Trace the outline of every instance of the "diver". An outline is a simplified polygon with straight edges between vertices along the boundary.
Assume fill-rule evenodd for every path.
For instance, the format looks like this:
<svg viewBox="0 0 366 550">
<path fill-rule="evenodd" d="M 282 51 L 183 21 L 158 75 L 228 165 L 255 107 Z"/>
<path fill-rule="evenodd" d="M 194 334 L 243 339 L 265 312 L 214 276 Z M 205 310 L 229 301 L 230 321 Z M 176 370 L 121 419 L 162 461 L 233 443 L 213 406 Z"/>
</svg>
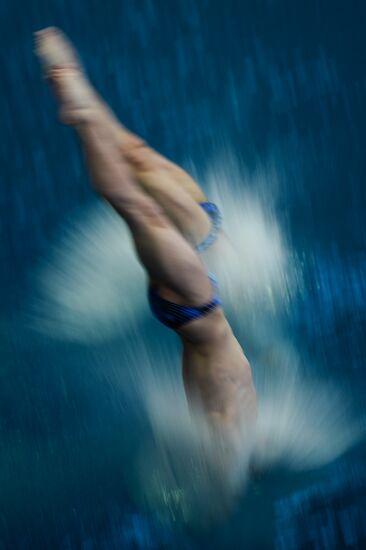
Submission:
<svg viewBox="0 0 366 550">
<path fill-rule="evenodd" d="M 257 413 L 256 395 L 249 363 L 224 314 L 215 277 L 206 270 L 200 254 L 213 247 L 220 235 L 221 216 L 218 208 L 208 200 L 200 187 L 185 171 L 148 147 L 144 141 L 124 128 L 93 88 L 72 45 L 60 30 L 52 27 L 35 33 L 35 50 L 41 63 L 45 76 L 50 83 L 59 104 L 60 121 L 74 127 L 80 140 L 94 189 L 122 216 L 130 231 L 137 255 L 147 274 L 149 302 L 153 313 L 162 323 L 176 332 L 182 343 L 182 366 L 184 385 L 189 405 L 201 408 L 210 427 L 234 445 L 244 432 L 254 430 Z"/>
</svg>

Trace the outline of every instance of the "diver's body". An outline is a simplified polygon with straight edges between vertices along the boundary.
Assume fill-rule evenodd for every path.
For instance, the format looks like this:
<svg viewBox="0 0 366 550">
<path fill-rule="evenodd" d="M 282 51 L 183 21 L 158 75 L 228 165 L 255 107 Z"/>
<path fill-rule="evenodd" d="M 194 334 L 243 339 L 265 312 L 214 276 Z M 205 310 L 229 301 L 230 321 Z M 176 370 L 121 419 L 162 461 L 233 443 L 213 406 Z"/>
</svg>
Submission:
<svg viewBox="0 0 366 550">
<path fill-rule="evenodd" d="M 201 405 L 210 424 L 228 434 L 235 434 L 242 431 L 243 418 L 249 429 L 254 425 L 256 414 L 256 398 L 249 364 L 226 319 L 220 303 L 214 279 L 208 275 L 198 253 L 208 247 L 216 238 L 212 218 L 208 214 L 206 197 L 194 180 L 181 169 L 152 150 L 140 139 L 121 126 L 109 109 L 96 94 L 83 72 L 73 48 L 60 31 L 52 28 L 36 34 L 36 51 L 60 103 L 60 116 L 62 121 L 73 126 L 80 138 L 93 184 L 97 192 L 109 202 L 125 220 L 133 238 L 137 254 L 149 277 L 149 294 L 152 310 L 162 322 L 177 332 L 183 344 L 183 375 L 188 401 Z"/>
</svg>

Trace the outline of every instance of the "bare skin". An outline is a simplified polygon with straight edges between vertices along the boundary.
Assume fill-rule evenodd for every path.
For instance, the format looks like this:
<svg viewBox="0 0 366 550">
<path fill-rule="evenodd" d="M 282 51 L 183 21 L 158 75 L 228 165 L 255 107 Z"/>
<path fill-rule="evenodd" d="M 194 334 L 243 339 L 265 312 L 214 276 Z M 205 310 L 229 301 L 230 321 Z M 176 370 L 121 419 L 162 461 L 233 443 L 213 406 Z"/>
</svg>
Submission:
<svg viewBox="0 0 366 550">
<path fill-rule="evenodd" d="M 61 121 L 67 124 L 73 124 L 79 116 L 86 116 L 87 101 L 94 106 L 94 116 L 106 124 L 115 137 L 120 151 L 129 165 L 135 179 L 144 190 L 154 198 L 162 206 L 173 223 L 186 238 L 195 245 L 201 242 L 208 233 L 210 228 L 210 221 L 207 215 L 198 204 L 207 200 L 206 196 L 196 182 L 182 169 L 146 145 L 143 140 L 129 131 L 123 126 L 89 83 L 79 59 L 72 45 L 60 31 L 52 28 L 36 34 L 36 50 L 39 56 L 46 75 L 51 83 L 56 81 L 60 68 L 77 71 L 79 75 L 74 75 L 74 89 L 78 83 L 79 92 L 75 99 L 75 104 L 71 110 L 69 101 L 64 98 L 61 102 L 59 113 Z M 55 95 L 59 98 L 59 86 L 54 86 Z M 48 33 L 47 42 L 41 39 L 46 31 Z M 78 105 L 81 109 L 75 109 Z"/>
<path fill-rule="evenodd" d="M 94 90 L 84 73 L 73 47 L 59 30 L 50 28 L 35 34 L 36 52 L 59 103 L 59 113 L 61 121 L 74 127 L 79 136 L 85 152 L 86 161 L 95 190 L 110 203 L 127 223 L 133 238 L 137 254 L 149 277 L 159 289 L 159 294 L 174 303 L 195 306 L 207 303 L 212 299 L 212 287 L 200 258 L 192 246 L 202 241 L 210 230 L 210 220 L 198 203 L 207 200 L 197 183 L 181 169 L 151 149 L 139 138 L 124 128 Z M 231 436 L 242 431 L 243 418 L 248 428 L 254 427 L 256 415 L 256 397 L 249 364 L 225 317 L 223 309 L 219 307 L 199 319 L 191 321 L 177 331 L 183 345 L 183 375 L 188 402 L 199 401 L 211 425 Z"/>
</svg>

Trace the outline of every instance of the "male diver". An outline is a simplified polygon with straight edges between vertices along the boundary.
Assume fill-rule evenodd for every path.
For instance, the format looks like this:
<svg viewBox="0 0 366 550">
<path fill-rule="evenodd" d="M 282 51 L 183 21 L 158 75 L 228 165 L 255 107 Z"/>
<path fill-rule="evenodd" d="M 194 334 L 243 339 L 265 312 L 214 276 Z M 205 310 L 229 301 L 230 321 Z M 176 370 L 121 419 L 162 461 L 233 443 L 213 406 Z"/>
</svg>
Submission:
<svg viewBox="0 0 366 550">
<path fill-rule="evenodd" d="M 212 246 L 220 235 L 220 214 L 217 207 L 208 201 L 198 184 L 183 170 L 147 146 L 145 142 L 124 128 L 94 90 L 87 78 L 74 48 L 59 29 L 49 28 L 35 33 L 35 49 L 47 78 L 60 105 L 59 114 L 62 122 L 74 127 L 81 142 L 92 182 L 97 192 L 108 201 L 126 222 L 133 238 L 137 255 L 148 275 L 148 295 L 152 312 L 162 323 L 177 332 L 182 344 L 182 359 L 184 384 L 189 404 L 201 408 L 210 426 L 230 442 L 234 442 L 255 425 L 256 415 L 256 396 L 249 363 L 231 329 L 222 309 L 217 284 L 213 275 L 208 274 L 199 254 Z"/>
</svg>

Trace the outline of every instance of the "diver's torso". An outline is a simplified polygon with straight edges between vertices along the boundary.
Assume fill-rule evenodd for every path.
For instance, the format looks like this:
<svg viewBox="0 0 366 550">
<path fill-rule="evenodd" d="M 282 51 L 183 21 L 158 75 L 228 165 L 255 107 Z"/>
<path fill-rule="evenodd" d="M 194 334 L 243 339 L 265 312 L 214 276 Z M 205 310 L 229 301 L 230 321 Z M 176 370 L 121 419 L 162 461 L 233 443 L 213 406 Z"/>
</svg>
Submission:
<svg viewBox="0 0 366 550">
<path fill-rule="evenodd" d="M 221 310 L 219 309 L 209 314 L 206 318 L 193 321 L 186 327 L 187 331 L 193 323 L 202 323 L 201 331 L 195 326 L 195 334 L 199 333 L 203 336 L 207 336 L 212 327 L 211 338 L 203 343 L 194 343 L 181 335 L 183 343 L 183 372 L 186 389 L 188 396 L 197 397 L 210 417 L 214 419 L 216 423 L 229 424 L 233 425 L 240 422 L 239 416 L 245 408 L 245 413 L 250 412 L 255 416 L 255 393 L 249 363 L 240 345 L 231 330 Z M 211 321 L 217 326 L 210 327 Z M 221 311 L 222 319 L 213 319 L 220 316 Z M 200 394 L 196 396 L 192 395 L 198 392 Z"/>
</svg>

